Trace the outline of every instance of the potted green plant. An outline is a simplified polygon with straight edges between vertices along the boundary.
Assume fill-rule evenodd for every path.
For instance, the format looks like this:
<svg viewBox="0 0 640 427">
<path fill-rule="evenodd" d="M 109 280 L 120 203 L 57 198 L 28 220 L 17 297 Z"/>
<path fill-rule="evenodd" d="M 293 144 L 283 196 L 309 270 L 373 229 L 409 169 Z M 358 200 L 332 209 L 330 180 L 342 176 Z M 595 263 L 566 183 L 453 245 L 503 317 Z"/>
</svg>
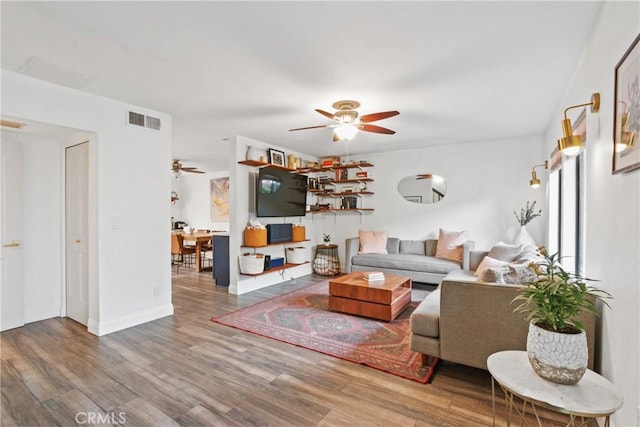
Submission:
<svg viewBox="0 0 640 427">
<path fill-rule="evenodd" d="M 514 312 L 528 313 L 526 319 L 530 322 L 527 340 L 527 350 L 530 362 L 535 372 L 543 378 L 562 384 L 576 384 L 582 377 L 587 368 L 588 358 L 587 342 L 583 324 L 578 317 L 585 312 L 598 315 L 597 301 L 601 301 L 604 305 L 609 306 L 605 299 L 611 298 L 610 294 L 588 284 L 591 280 L 566 271 L 560 263 L 558 253 L 550 255 L 544 247 L 539 247 L 540 260 L 529 265 L 534 273 L 530 279 L 524 283 L 522 289 L 512 302 L 521 302 Z"/>
<path fill-rule="evenodd" d="M 325 245 L 329 245 L 331 241 L 331 235 L 329 234 L 323 234 L 323 241 Z"/>
</svg>

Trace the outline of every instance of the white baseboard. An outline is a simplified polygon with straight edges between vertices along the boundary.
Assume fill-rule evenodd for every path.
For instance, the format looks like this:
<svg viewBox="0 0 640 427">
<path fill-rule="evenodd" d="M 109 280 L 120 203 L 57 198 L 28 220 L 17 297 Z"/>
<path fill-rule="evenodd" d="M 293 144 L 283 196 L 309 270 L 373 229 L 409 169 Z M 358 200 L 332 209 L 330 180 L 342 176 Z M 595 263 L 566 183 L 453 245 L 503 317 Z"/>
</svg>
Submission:
<svg viewBox="0 0 640 427">
<path fill-rule="evenodd" d="M 62 317 L 59 309 L 55 311 L 48 311 L 36 313 L 25 313 L 24 323 L 26 324 L 48 319 L 56 317 Z"/>
<path fill-rule="evenodd" d="M 164 306 L 155 308 L 132 314 L 123 316 L 119 318 L 108 321 L 99 322 L 94 319 L 89 319 L 88 324 L 88 332 L 98 336 L 102 336 L 138 325 L 164 317 L 173 315 L 174 311 L 172 303 Z"/>
</svg>

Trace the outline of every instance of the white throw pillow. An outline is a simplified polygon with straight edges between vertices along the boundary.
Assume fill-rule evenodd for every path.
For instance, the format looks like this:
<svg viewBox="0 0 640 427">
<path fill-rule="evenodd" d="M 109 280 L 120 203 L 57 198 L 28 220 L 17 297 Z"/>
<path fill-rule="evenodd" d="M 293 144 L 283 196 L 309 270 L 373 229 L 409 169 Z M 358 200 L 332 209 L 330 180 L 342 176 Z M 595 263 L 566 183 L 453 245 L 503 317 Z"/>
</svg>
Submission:
<svg viewBox="0 0 640 427">
<path fill-rule="evenodd" d="M 359 254 L 387 254 L 387 245 L 388 233 L 386 232 L 367 231 L 359 230 L 359 237 L 360 243 Z"/>
<path fill-rule="evenodd" d="M 462 246 L 467 240 L 466 231 L 449 231 L 441 229 L 439 231 L 439 236 L 436 249 L 436 257 L 447 259 L 459 262 L 462 262 Z"/>
<path fill-rule="evenodd" d="M 524 248 L 524 245 L 518 245 L 508 244 L 503 242 L 499 242 L 491 248 L 488 254 L 489 257 L 499 260 L 503 261 L 512 262 L 519 257 L 522 252 Z"/>
</svg>

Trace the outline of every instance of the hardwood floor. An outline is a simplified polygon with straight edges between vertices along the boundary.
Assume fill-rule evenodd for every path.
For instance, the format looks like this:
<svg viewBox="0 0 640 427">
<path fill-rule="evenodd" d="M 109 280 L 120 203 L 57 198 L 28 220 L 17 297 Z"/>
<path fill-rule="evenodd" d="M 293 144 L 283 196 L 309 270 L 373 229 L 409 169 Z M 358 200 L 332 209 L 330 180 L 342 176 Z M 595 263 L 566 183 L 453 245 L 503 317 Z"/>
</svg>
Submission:
<svg viewBox="0 0 640 427">
<path fill-rule="evenodd" d="M 327 278 L 314 275 L 239 296 L 229 295 L 224 288 L 215 288 L 210 273 L 196 273 L 191 268 L 180 268 L 180 275 L 173 274 L 173 301 L 176 315 L 98 338 L 88 333 L 84 327 L 66 318 L 56 318 L 30 324 L 1 334 L 1 426 L 48 426 L 90 425 L 163 426 L 439 426 L 488 426 L 493 424 L 490 376 L 486 371 L 442 362 L 431 384 L 421 384 L 349 362 L 211 322 L 210 318 Z M 546 425 L 564 425 L 568 420 L 563 416 L 544 411 Z M 506 425 L 504 401 L 499 393 L 497 425 Z"/>
</svg>

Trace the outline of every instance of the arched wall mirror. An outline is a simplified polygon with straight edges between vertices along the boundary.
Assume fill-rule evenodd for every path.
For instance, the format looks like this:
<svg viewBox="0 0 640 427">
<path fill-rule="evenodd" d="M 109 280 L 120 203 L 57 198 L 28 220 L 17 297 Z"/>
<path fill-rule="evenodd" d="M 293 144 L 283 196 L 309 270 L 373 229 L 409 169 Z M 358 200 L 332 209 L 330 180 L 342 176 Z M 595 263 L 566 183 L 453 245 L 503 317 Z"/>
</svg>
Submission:
<svg viewBox="0 0 640 427">
<path fill-rule="evenodd" d="M 428 204 L 438 202 L 444 198 L 446 191 L 446 182 L 442 177 L 432 174 L 427 173 L 410 176 L 403 178 L 398 185 L 398 192 L 407 200 L 414 203 L 419 203 Z"/>
</svg>

